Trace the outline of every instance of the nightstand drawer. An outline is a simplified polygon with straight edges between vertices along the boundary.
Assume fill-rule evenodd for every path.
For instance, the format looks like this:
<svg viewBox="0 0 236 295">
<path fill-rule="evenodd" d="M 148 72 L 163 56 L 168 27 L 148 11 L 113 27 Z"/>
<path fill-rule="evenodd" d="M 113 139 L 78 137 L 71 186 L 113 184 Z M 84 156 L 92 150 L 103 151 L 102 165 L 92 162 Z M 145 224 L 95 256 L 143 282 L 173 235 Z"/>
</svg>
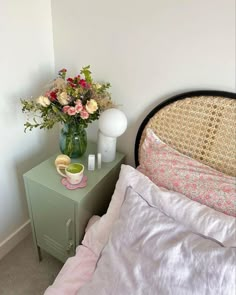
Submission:
<svg viewBox="0 0 236 295">
<path fill-rule="evenodd" d="M 74 202 L 54 192 L 35 182 L 30 181 L 27 185 L 28 191 L 31 197 L 30 199 L 30 203 L 36 236 L 37 245 L 62 261 L 64 261 L 70 256 L 74 255 L 75 251 L 75 223 Z"/>
</svg>

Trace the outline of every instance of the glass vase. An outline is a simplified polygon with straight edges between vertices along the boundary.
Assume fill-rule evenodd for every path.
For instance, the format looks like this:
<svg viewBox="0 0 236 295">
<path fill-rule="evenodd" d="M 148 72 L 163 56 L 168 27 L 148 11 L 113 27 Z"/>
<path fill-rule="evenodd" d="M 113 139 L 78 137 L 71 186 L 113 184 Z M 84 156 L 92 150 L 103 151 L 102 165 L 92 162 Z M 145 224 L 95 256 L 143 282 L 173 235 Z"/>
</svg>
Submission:
<svg viewBox="0 0 236 295">
<path fill-rule="evenodd" d="M 60 149 L 62 153 L 67 155 L 71 158 L 78 158 L 82 156 L 86 151 L 87 145 L 87 135 L 86 131 L 84 127 L 77 124 L 73 124 L 72 123 L 68 124 L 64 124 L 63 128 L 61 129 L 60 136 Z"/>
</svg>

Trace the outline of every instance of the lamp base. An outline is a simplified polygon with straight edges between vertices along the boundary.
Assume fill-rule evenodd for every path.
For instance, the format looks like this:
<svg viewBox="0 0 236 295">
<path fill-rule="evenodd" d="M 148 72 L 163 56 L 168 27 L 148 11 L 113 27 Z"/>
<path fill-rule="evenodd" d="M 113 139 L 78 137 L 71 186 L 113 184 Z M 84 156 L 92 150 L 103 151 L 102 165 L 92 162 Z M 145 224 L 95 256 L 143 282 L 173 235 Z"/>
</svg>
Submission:
<svg viewBox="0 0 236 295">
<path fill-rule="evenodd" d="M 99 131 L 98 134 L 98 153 L 101 153 L 102 162 L 111 162 L 115 160 L 116 150 L 116 139 L 117 138 L 113 137 L 106 136 Z"/>
</svg>

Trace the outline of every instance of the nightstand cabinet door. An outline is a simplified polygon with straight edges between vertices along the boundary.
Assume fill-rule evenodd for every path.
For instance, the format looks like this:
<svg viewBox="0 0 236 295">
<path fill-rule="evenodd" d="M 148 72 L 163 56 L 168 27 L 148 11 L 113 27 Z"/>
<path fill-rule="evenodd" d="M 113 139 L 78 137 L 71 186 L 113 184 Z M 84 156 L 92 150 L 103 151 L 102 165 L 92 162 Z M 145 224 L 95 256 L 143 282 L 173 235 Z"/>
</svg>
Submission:
<svg viewBox="0 0 236 295">
<path fill-rule="evenodd" d="M 27 188 L 30 199 L 31 212 L 33 219 L 33 225 L 36 236 L 36 242 L 38 246 L 59 259 L 59 260 L 64 261 L 75 253 L 75 215 L 74 202 L 43 186 L 33 181 L 27 181 Z"/>
</svg>

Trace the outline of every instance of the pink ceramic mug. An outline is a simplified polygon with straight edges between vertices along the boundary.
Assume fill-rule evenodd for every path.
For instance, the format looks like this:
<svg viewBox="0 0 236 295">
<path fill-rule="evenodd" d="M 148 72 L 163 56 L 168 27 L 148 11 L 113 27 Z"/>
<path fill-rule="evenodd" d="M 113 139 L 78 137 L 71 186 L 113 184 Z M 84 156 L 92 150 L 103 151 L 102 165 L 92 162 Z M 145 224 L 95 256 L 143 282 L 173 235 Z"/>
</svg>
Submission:
<svg viewBox="0 0 236 295">
<path fill-rule="evenodd" d="M 74 184 L 79 184 L 81 181 L 83 177 L 84 167 L 85 166 L 80 163 L 72 163 L 68 165 L 61 164 L 57 165 L 57 172 L 68 180 L 69 183 Z M 64 173 L 63 171 L 62 173 L 62 169 L 66 172 Z"/>
</svg>

